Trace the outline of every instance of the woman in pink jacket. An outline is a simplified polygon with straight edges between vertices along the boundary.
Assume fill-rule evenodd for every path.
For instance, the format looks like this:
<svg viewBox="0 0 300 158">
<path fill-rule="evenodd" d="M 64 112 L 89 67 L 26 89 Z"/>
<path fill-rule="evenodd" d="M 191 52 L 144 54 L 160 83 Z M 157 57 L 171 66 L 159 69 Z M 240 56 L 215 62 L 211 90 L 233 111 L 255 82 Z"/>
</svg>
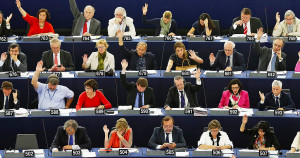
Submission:
<svg viewBox="0 0 300 158">
<path fill-rule="evenodd" d="M 235 109 L 240 107 L 241 108 L 250 108 L 250 104 L 249 99 L 248 92 L 244 90 L 242 90 L 242 84 L 239 79 L 232 79 L 228 85 L 228 87 L 227 85 L 228 90 L 224 91 L 220 102 L 218 107 L 221 108 L 230 109 L 228 108 L 233 108 Z"/>
<path fill-rule="evenodd" d="M 300 72 L 300 50 L 298 53 L 299 58 L 295 67 L 295 72 Z"/>
</svg>

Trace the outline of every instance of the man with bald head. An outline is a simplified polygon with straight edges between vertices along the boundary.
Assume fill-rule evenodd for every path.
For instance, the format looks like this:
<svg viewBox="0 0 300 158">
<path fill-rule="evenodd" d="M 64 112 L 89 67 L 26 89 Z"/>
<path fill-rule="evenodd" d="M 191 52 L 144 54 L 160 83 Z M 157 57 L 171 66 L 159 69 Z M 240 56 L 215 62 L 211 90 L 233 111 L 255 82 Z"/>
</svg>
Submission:
<svg viewBox="0 0 300 158">
<path fill-rule="evenodd" d="M 224 44 L 224 50 L 219 50 L 216 56 L 216 58 L 212 52 L 209 57 L 211 70 L 212 69 L 220 70 L 233 71 L 243 71 L 245 67 L 244 66 L 244 55 L 238 52 L 234 49 L 236 44 L 231 41 L 226 41 Z"/>
<path fill-rule="evenodd" d="M 76 1 L 77 0 L 69 0 L 70 6 L 71 11 L 74 18 L 73 22 L 72 31 L 72 36 L 76 36 L 80 35 L 81 36 L 85 36 L 100 35 L 100 32 L 101 22 L 94 18 L 93 17 L 95 12 L 95 8 L 93 6 L 89 5 L 87 5 L 84 9 L 84 13 L 80 12 L 77 6 Z"/>
</svg>

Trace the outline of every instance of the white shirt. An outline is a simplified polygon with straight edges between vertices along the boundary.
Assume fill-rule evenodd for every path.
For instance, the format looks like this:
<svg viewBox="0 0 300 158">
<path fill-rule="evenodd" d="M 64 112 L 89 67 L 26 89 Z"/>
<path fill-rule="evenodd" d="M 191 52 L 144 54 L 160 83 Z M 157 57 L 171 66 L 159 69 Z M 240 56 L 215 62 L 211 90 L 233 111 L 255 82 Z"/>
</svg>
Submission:
<svg viewBox="0 0 300 158">
<path fill-rule="evenodd" d="M 171 131 L 169 134 L 169 142 L 165 142 L 168 143 L 172 143 L 173 142 L 172 133 Z M 163 145 L 159 145 L 155 148 L 157 149 L 161 149 L 161 146 Z M 166 139 L 167 135 L 165 131 L 164 133 L 164 137 L 166 141 Z"/>
<path fill-rule="evenodd" d="M 18 59 L 15 63 L 17 67 L 19 67 L 21 63 Z M 3 62 L 1 59 L 0 61 L 0 67 L 2 67 L 5 61 Z M 12 58 L 10 58 L 11 62 L 12 65 Z M 10 66 L 12 66 L 11 64 Z"/>
<path fill-rule="evenodd" d="M 58 52 L 57 55 L 58 65 L 61 65 L 60 56 L 60 52 Z M 55 64 L 55 54 L 53 52 L 53 64 Z"/>
<path fill-rule="evenodd" d="M 210 131 L 208 131 L 204 132 L 201 136 L 199 141 L 198 142 L 198 146 L 203 145 L 213 145 L 213 143 L 210 136 L 209 135 Z M 218 132 L 221 134 L 219 142 L 219 146 L 223 146 L 230 145 L 232 147 L 233 147 L 233 143 L 230 140 L 226 132 L 220 131 Z M 214 143 L 214 146 L 217 146 L 217 143 Z"/>
</svg>

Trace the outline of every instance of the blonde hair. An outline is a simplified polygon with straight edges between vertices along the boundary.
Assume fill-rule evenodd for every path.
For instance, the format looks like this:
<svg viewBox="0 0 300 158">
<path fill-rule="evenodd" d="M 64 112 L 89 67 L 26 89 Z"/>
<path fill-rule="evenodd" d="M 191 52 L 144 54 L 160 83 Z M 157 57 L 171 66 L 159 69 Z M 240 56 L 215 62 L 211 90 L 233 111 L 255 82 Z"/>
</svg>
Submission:
<svg viewBox="0 0 300 158">
<path fill-rule="evenodd" d="M 117 129 L 125 129 L 125 130 L 129 127 L 127 122 L 125 118 L 121 118 L 117 120 L 116 125 L 115 125 Z"/>
<path fill-rule="evenodd" d="M 163 14 L 163 18 L 170 19 L 172 18 L 172 14 L 171 11 L 165 11 Z"/>
<path fill-rule="evenodd" d="M 219 121 L 217 120 L 212 120 L 208 125 L 208 129 L 217 129 L 215 128 L 221 129 L 221 125 Z"/>
<path fill-rule="evenodd" d="M 109 46 L 106 41 L 107 40 L 101 39 L 96 43 L 96 49 L 99 44 L 103 44 L 106 48 L 106 50 Z"/>
<path fill-rule="evenodd" d="M 188 55 L 187 51 L 186 50 L 185 45 L 181 42 L 176 42 L 174 45 L 175 54 L 177 55 L 176 49 L 179 47 L 179 48 L 183 48 L 184 52 L 183 51 L 183 56 L 182 60 L 186 60 Z"/>
</svg>

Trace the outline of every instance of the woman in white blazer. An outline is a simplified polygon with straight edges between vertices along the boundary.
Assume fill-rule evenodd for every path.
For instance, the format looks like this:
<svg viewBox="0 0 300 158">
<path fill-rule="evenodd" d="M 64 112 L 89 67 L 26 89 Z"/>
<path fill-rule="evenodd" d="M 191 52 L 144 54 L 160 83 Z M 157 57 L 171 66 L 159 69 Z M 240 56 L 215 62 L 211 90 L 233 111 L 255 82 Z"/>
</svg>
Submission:
<svg viewBox="0 0 300 158">
<path fill-rule="evenodd" d="M 295 137 L 291 146 L 291 152 L 299 151 L 300 149 L 300 131 L 298 131 L 296 137 Z"/>
</svg>

